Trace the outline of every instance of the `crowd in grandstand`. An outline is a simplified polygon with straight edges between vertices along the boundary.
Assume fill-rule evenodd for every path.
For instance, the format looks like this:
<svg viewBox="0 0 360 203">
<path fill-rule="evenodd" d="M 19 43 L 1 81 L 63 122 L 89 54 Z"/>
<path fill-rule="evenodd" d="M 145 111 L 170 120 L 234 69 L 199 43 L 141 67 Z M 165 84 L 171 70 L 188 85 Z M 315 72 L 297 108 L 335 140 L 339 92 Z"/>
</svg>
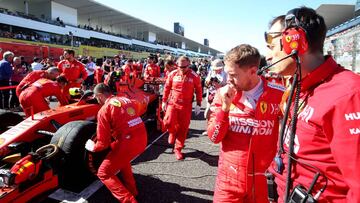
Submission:
<svg viewBox="0 0 360 203">
<path fill-rule="evenodd" d="M 52 20 L 48 18 L 43 15 L 40 16 L 40 18 L 32 14 L 27 14 L 23 12 L 17 11 L 12 11 L 6 8 L 1 8 L 0 6 L 0 13 L 1 13 L 14 16 L 20 17 L 37 21 L 51 24 L 59 26 L 66 26 L 60 18 L 55 19 L 57 20 Z"/>
<path fill-rule="evenodd" d="M 151 54 L 147 59 L 138 59 L 126 58 L 125 55 L 116 55 L 112 57 L 96 58 L 89 56 L 78 56 L 74 59 L 84 65 L 87 75 L 87 76 L 82 82 L 82 89 L 91 89 L 97 84 L 103 82 L 108 83 L 111 73 L 115 72 L 119 75 L 125 77 L 122 79 L 134 77 L 145 79 L 156 77 L 167 77 L 169 73 L 177 68 L 176 59 L 173 55 L 156 53 L 158 54 Z M 1 82 L 0 86 L 3 88 L 9 86 L 11 89 L 1 89 L 1 109 L 10 109 L 18 111 L 21 110 L 19 101 L 15 93 L 15 89 L 11 87 L 17 85 L 30 73 L 34 71 L 43 71 L 53 67 L 57 67 L 61 70 L 58 65 L 66 60 L 62 54 L 59 59 L 49 58 L 42 59 L 38 57 L 34 57 L 31 63 L 27 63 L 24 58 L 24 56 L 15 56 L 11 51 L 5 51 L 3 55 L 3 59 L 0 63 Z M 214 88 L 209 84 L 216 80 L 219 84 L 225 81 L 218 81 L 220 77 L 216 78 L 216 74 L 210 69 L 211 59 L 203 58 L 193 58 L 190 68 L 201 77 L 201 84 L 204 89 L 206 85 L 210 90 Z"/>
<path fill-rule="evenodd" d="M 0 32 L 0 37 L 7 38 L 22 40 L 47 43 L 63 45 L 71 45 L 71 41 L 74 40 L 73 42 L 73 46 L 78 46 L 82 43 L 76 38 L 72 39 L 69 35 L 60 35 L 41 32 L 36 32 L 33 30 L 22 28 L 18 28 L 14 27 L 12 31 L 6 31 L 9 29 L 1 29 Z"/>
<path fill-rule="evenodd" d="M 52 33 L 38 32 L 29 29 L 12 26 L 14 30 L 9 30 L 8 28 L 4 28 L 0 29 L 0 37 L 20 39 L 24 40 L 58 44 L 64 45 L 79 46 L 82 44 L 85 45 L 118 49 L 135 51 L 140 52 L 140 51 L 155 52 L 160 52 L 163 50 L 154 50 L 150 48 L 136 45 L 131 46 L 124 44 L 97 39 L 86 39 L 74 36 L 70 31 L 68 35 L 60 35 Z M 65 24 L 62 19 L 58 17 L 54 20 L 49 19 L 43 15 L 39 18 L 34 15 L 30 14 L 26 14 L 22 12 L 16 11 L 12 11 L 8 9 L 0 7 L 0 13 L 20 17 L 37 21 L 54 25 L 65 27 Z M 77 27 L 82 29 L 89 30 L 111 35 L 118 37 L 129 39 L 136 39 L 141 41 L 145 41 L 145 38 L 134 37 L 127 35 L 112 32 L 112 31 L 103 29 L 102 27 L 97 25 L 94 27 L 89 24 L 85 24 L 83 25 L 78 25 Z M 178 48 L 179 46 L 177 42 L 167 41 L 159 41 L 149 42 L 150 43 L 157 44 Z M 1 24 L 0 26 L 7 26 Z M 72 25 L 66 25 L 69 26 L 74 26 Z"/>
<path fill-rule="evenodd" d="M 100 39 L 92 38 L 90 39 L 82 38 L 70 35 L 60 35 L 52 33 L 47 33 L 14 26 L 12 26 L 12 31 L 9 30 L 9 26 L 3 25 L 0 24 L 0 37 L 14 39 L 30 41 L 35 42 L 40 42 L 54 44 L 71 46 L 78 47 L 81 45 L 93 46 L 96 47 L 109 48 L 139 52 L 143 52 L 144 51 L 153 53 L 158 52 L 163 53 L 163 50 L 154 49 L 133 44 L 133 45 L 124 44 Z"/>
</svg>

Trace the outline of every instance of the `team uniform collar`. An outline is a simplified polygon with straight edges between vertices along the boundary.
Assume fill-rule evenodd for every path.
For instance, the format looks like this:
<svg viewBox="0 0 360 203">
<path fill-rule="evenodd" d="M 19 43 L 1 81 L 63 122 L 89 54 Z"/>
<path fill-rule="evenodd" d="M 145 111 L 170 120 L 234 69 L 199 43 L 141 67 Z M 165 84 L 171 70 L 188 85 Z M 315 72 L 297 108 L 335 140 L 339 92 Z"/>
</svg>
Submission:
<svg viewBox="0 0 360 203">
<path fill-rule="evenodd" d="M 333 58 L 334 57 L 329 56 L 325 56 L 325 62 L 309 73 L 302 79 L 302 83 L 301 92 L 303 92 L 321 83 L 327 78 L 331 75 L 332 75 L 335 70 L 337 69 L 338 65 Z"/>
<path fill-rule="evenodd" d="M 259 79 L 260 79 L 257 85 L 252 89 L 248 91 L 237 91 L 232 102 L 232 104 L 233 104 L 241 110 L 243 111 L 248 108 L 243 104 L 244 103 L 239 102 L 243 95 L 243 94 L 246 95 L 250 96 L 252 99 L 257 90 L 259 90 L 260 86 L 264 86 L 262 87 L 265 88 L 266 80 L 260 77 Z M 259 99 L 258 97 L 257 100 Z"/>
<path fill-rule="evenodd" d="M 259 77 L 258 76 L 259 80 L 259 81 L 254 88 L 248 91 L 243 91 L 243 92 L 245 95 L 254 96 L 256 92 L 257 90 L 258 92 L 258 90 L 263 83 L 262 79 Z"/>
</svg>

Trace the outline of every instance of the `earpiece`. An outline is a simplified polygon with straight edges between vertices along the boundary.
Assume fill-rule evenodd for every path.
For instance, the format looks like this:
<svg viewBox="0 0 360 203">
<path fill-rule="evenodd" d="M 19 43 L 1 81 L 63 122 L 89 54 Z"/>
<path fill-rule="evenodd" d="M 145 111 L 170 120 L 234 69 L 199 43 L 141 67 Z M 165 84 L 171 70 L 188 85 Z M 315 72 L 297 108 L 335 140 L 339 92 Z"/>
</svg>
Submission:
<svg viewBox="0 0 360 203">
<path fill-rule="evenodd" d="M 305 53 L 308 49 L 308 42 L 306 32 L 303 28 L 299 27 L 294 27 L 287 29 L 283 32 L 282 37 L 282 45 L 283 49 L 286 54 L 290 54 L 295 50 L 297 51 L 299 55 L 301 55 Z"/>
<path fill-rule="evenodd" d="M 298 13 L 299 9 L 292 9 L 294 10 L 289 11 L 285 18 L 285 30 L 282 35 L 281 44 L 283 49 L 286 54 L 291 54 L 295 49 L 299 55 L 301 55 L 308 51 L 308 39 L 306 29 L 302 27 L 298 19 Z"/>
</svg>

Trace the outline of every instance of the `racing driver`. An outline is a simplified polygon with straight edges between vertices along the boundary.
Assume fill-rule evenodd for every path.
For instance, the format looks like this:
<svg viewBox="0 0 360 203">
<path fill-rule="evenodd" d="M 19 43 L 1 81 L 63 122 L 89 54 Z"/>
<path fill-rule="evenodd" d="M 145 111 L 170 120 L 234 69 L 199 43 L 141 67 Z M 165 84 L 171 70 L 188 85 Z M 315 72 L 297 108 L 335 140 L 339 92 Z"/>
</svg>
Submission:
<svg viewBox="0 0 360 203">
<path fill-rule="evenodd" d="M 281 112 L 279 108 L 279 104 L 281 100 L 284 88 L 274 83 L 268 83 L 266 79 L 262 78 L 257 75 L 257 71 L 260 61 L 260 55 L 257 49 L 247 44 L 242 44 L 229 51 L 225 57 L 225 71 L 228 75 L 227 85 L 221 88 L 216 92 L 214 101 L 211 105 L 211 112 L 208 124 L 208 136 L 213 143 L 221 143 L 221 150 L 218 165 L 218 172 L 216 180 L 214 196 L 214 202 L 268 202 L 267 197 L 267 188 L 265 174 L 266 169 L 268 168 L 275 154 L 278 135 L 279 119 Z"/>
</svg>

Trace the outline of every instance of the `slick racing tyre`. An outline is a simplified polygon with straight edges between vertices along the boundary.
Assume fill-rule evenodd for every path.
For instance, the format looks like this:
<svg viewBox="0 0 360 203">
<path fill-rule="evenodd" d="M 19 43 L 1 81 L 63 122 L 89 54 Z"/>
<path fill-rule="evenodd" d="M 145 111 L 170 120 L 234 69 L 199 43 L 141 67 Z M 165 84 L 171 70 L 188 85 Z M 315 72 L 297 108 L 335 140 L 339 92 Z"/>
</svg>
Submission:
<svg viewBox="0 0 360 203">
<path fill-rule="evenodd" d="M 61 127 L 57 130 L 52 138 L 50 143 L 58 146 L 64 153 L 64 166 L 62 167 L 62 171 L 60 171 L 60 183 L 63 187 L 75 190 L 80 187 L 87 184 L 95 178 L 89 170 L 87 170 L 86 163 L 84 159 L 85 147 L 85 142 L 89 139 L 95 134 L 96 130 L 96 124 L 92 122 L 88 121 L 74 121 L 66 124 Z"/>
<path fill-rule="evenodd" d="M 11 126 L 12 126 L 16 125 L 22 121 L 23 121 L 23 118 L 18 114 L 10 111 L 4 110 L 0 110 L 0 131 L 2 132 L 6 130 Z"/>
</svg>

